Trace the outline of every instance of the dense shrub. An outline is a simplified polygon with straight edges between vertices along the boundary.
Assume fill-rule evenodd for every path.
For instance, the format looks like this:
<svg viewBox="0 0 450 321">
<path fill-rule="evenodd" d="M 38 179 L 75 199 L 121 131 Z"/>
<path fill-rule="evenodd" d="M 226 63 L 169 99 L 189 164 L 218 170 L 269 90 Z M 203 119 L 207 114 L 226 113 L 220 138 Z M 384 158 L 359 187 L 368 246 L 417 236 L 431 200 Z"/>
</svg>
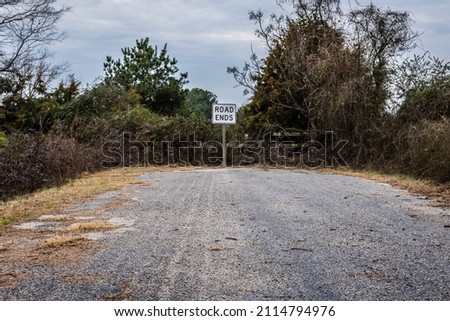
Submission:
<svg viewBox="0 0 450 321">
<path fill-rule="evenodd" d="M 446 182 L 450 181 L 450 121 L 444 121 L 436 122 L 428 121 L 424 121 L 416 126 L 411 126 L 408 134 L 406 143 L 404 147 L 403 159 L 398 159 L 399 162 L 403 160 L 403 171 L 414 175 L 418 177 L 423 177 L 432 179 L 439 182 Z"/>
<path fill-rule="evenodd" d="M 209 120 L 195 114 L 184 116 L 167 116 L 159 115 L 144 108 L 138 107 L 132 110 L 112 115 L 109 122 L 110 126 L 105 132 L 104 136 L 109 138 L 103 142 L 107 144 L 108 156 L 114 155 L 115 161 L 108 162 L 108 166 L 123 166 L 157 164 L 173 164 L 180 163 L 185 164 L 187 160 L 192 165 L 198 164 L 200 160 L 196 152 L 199 142 L 204 143 L 212 140 L 220 141 L 220 128 L 211 124 Z M 116 158 L 120 153 L 121 159 Z M 101 145 L 104 150 L 105 145 Z"/>
<path fill-rule="evenodd" d="M 397 114 L 398 121 L 404 123 L 410 123 L 408 124 L 419 122 L 423 120 L 438 121 L 450 118 L 450 78 L 446 76 L 446 78 L 434 81 L 436 83 L 430 83 L 419 88 L 413 89 L 406 93 L 405 100 Z"/>
<path fill-rule="evenodd" d="M 77 143 L 74 139 L 68 139 L 61 136 L 54 135 L 28 134 L 16 133 L 9 136 L 9 144 L 6 148 L 0 149 L 0 199 L 4 200 L 13 196 L 24 194 L 40 188 L 63 184 L 66 180 L 75 178 L 81 173 L 88 170 L 89 160 L 91 156 L 90 152 Z"/>
</svg>

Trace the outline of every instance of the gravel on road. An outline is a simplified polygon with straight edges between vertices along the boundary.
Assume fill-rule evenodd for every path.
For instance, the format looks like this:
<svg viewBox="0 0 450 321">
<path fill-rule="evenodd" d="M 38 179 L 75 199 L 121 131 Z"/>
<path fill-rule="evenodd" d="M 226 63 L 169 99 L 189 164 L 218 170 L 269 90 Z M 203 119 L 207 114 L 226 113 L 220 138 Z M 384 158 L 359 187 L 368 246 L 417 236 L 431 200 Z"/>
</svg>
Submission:
<svg viewBox="0 0 450 321">
<path fill-rule="evenodd" d="M 0 300 L 276 300 L 319 301 L 360 300 L 450 300 L 450 209 L 431 207 L 430 201 L 386 185 L 348 176 L 320 174 L 313 171 L 242 168 L 228 168 L 143 174 L 141 179 L 149 184 L 133 186 L 129 202 L 104 214 L 108 220 L 122 226 L 115 231 L 92 233 L 91 238 L 100 245 L 87 259 L 71 265 L 25 265 L 31 276 L 22 282 L 0 288 Z M 78 206 L 99 206 L 100 198 Z M 105 199 L 118 196 L 110 194 Z"/>
</svg>

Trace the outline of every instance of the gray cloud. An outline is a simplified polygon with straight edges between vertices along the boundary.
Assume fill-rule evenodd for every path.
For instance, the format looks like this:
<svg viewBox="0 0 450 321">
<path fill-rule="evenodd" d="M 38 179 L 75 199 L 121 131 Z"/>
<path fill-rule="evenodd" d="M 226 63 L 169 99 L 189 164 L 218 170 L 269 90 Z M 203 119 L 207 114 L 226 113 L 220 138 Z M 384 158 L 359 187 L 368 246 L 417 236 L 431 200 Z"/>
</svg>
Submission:
<svg viewBox="0 0 450 321">
<path fill-rule="evenodd" d="M 75 76 L 85 83 L 92 82 L 95 78 L 103 75 L 102 67 L 106 56 L 120 57 L 120 48 L 134 45 L 136 39 L 149 37 L 152 44 L 160 47 L 168 43 L 169 54 L 177 59 L 181 71 L 189 73 L 190 87 L 200 87 L 216 93 L 222 101 L 241 103 L 245 101 L 240 88 L 235 88 L 234 79 L 226 73 L 226 66 L 241 65 L 249 58 L 251 44 L 261 51 L 262 45 L 254 35 L 254 26 L 248 19 L 248 11 L 260 8 L 267 13 L 280 11 L 274 0 L 232 0 L 220 1 L 198 0 L 104 0 L 98 1 L 76 0 L 59 0 L 58 5 L 64 4 L 72 7 L 71 11 L 64 16 L 60 24 L 60 29 L 67 32 L 68 38 L 62 43 L 55 46 L 56 59 L 70 62 Z M 450 25 L 447 19 L 450 6 L 446 1 L 410 1 L 402 0 L 396 1 L 378 0 L 375 4 L 413 12 L 417 22 L 415 26 L 423 35 L 422 39 L 423 47 L 442 58 L 450 60 L 448 40 Z"/>
</svg>

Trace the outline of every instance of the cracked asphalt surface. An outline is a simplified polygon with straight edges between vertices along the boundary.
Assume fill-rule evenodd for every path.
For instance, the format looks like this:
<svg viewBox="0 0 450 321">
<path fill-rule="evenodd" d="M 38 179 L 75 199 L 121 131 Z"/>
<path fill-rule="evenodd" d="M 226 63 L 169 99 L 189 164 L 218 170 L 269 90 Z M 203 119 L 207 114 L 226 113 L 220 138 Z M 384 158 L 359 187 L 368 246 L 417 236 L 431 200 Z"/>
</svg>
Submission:
<svg viewBox="0 0 450 321">
<path fill-rule="evenodd" d="M 450 300 L 450 209 L 430 207 L 430 201 L 386 185 L 348 176 L 330 175 L 300 170 L 226 169 L 200 170 L 143 174 L 142 180 L 153 182 L 147 186 L 134 186 L 131 203 L 107 213 L 107 218 L 124 223 L 123 228 L 97 238 L 101 248 L 76 265 L 37 265 L 27 267 L 33 278 L 12 286 L 0 288 L 0 300 L 104 300 L 109 298 L 126 300 L 330 300 Z M 102 197 L 81 206 L 101 206 Z"/>
</svg>

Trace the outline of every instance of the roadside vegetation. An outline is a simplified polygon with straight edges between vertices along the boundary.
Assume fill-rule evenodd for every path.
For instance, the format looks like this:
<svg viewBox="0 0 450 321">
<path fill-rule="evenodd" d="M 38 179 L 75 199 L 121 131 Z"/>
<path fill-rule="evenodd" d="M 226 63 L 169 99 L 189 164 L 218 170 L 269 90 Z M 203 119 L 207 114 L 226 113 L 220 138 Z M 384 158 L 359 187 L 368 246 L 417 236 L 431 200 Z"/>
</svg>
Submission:
<svg viewBox="0 0 450 321">
<path fill-rule="evenodd" d="M 363 169 L 339 168 L 323 168 L 318 171 L 325 174 L 333 174 L 353 176 L 381 183 L 388 184 L 396 188 L 404 190 L 424 198 L 431 200 L 431 205 L 435 207 L 448 207 L 450 204 L 450 185 L 447 183 L 441 183 L 428 179 L 419 179 L 410 175 L 386 173 L 379 170 Z"/>
<path fill-rule="evenodd" d="M 246 118 L 246 131 L 253 137 L 258 137 L 267 132 L 302 132 L 325 145 L 323 133 L 329 131 L 335 134 L 336 139 L 349 141 L 341 155 L 352 168 L 370 168 L 393 173 L 399 173 L 444 183 L 450 181 L 450 122 L 450 64 L 427 53 L 420 55 L 410 54 L 418 46 L 419 34 L 412 29 L 413 22 L 409 12 L 380 8 L 372 3 L 366 6 L 355 4 L 354 9 L 349 11 L 340 6 L 340 0 L 296 1 L 280 1 L 279 3 L 291 8 L 288 14 L 267 16 L 260 11 L 250 11 L 250 18 L 257 27 L 256 34 L 266 46 L 267 56 L 260 58 L 255 53 L 243 67 L 231 67 L 227 69 L 253 98 L 242 111 Z"/>
<path fill-rule="evenodd" d="M 139 176 L 157 169 L 148 167 L 146 168 L 126 168 L 114 169 L 91 174 L 84 174 L 76 180 L 70 180 L 62 186 L 43 189 L 22 196 L 18 196 L 6 202 L 0 202 L 0 226 L 4 226 L 16 221 L 31 217 L 36 217 L 41 215 L 54 213 L 58 214 L 62 213 L 69 205 L 91 199 L 96 196 L 109 191 L 119 190 L 131 184 L 141 184 Z"/>
<path fill-rule="evenodd" d="M 253 53 L 243 67 L 229 67 L 228 71 L 250 97 L 249 103 L 241 108 L 238 115 L 238 124 L 229 129 L 228 141 L 241 142 L 249 141 L 250 152 L 243 163 L 259 162 L 263 156 L 254 144 L 263 144 L 267 134 L 280 133 L 279 140 L 296 138 L 303 143 L 314 141 L 326 147 L 326 132 L 332 132 L 336 140 L 349 141 L 341 153 L 347 164 L 354 169 L 368 169 L 424 179 L 445 189 L 450 179 L 450 64 L 429 54 L 411 55 L 419 39 L 409 12 L 355 4 L 351 12 L 341 8 L 339 0 L 293 1 L 277 0 L 286 9 L 283 14 L 267 15 L 260 11 L 251 11 L 249 16 L 257 28 L 256 34 L 266 46 L 267 56 L 259 57 Z M 57 31 L 57 23 L 69 8 L 58 6 L 56 0 L 33 0 L 25 2 L 0 2 L 0 36 L 10 41 L 0 43 L 0 201 L 13 200 L 1 205 L 0 224 L 6 224 L 15 219 L 35 213 L 33 205 L 15 205 L 30 199 L 19 197 L 38 190 L 58 191 L 61 204 L 55 204 L 55 209 L 65 202 L 65 184 L 81 184 L 90 178 L 85 174 L 115 167 L 185 163 L 186 157 L 203 164 L 189 148 L 197 142 L 221 142 L 220 128 L 211 124 L 211 105 L 218 101 L 215 94 L 200 88 L 187 89 L 188 74 L 178 69 L 176 59 L 169 55 L 170 46 L 155 47 L 149 38 L 137 39 L 133 46 L 121 48 L 120 57 L 106 56 L 104 64 L 104 75 L 95 83 L 83 89 L 74 74 L 66 78 L 67 65 L 50 65 L 47 45 L 65 38 Z M 163 147 L 154 146 L 152 159 L 141 158 L 145 146 L 141 144 L 124 145 L 124 132 L 134 142 L 166 142 L 186 146 L 187 155 L 166 152 Z M 129 182 L 135 178 L 122 169 L 120 181 L 119 185 Z M 115 187 L 101 182 L 98 191 Z M 319 151 L 318 157 L 327 157 L 327 150 Z M 121 158 L 112 157 L 122 151 Z M 86 188 L 87 194 L 97 193 Z M 26 33 L 29 37 L 16 37 Z"/>
</svg>

